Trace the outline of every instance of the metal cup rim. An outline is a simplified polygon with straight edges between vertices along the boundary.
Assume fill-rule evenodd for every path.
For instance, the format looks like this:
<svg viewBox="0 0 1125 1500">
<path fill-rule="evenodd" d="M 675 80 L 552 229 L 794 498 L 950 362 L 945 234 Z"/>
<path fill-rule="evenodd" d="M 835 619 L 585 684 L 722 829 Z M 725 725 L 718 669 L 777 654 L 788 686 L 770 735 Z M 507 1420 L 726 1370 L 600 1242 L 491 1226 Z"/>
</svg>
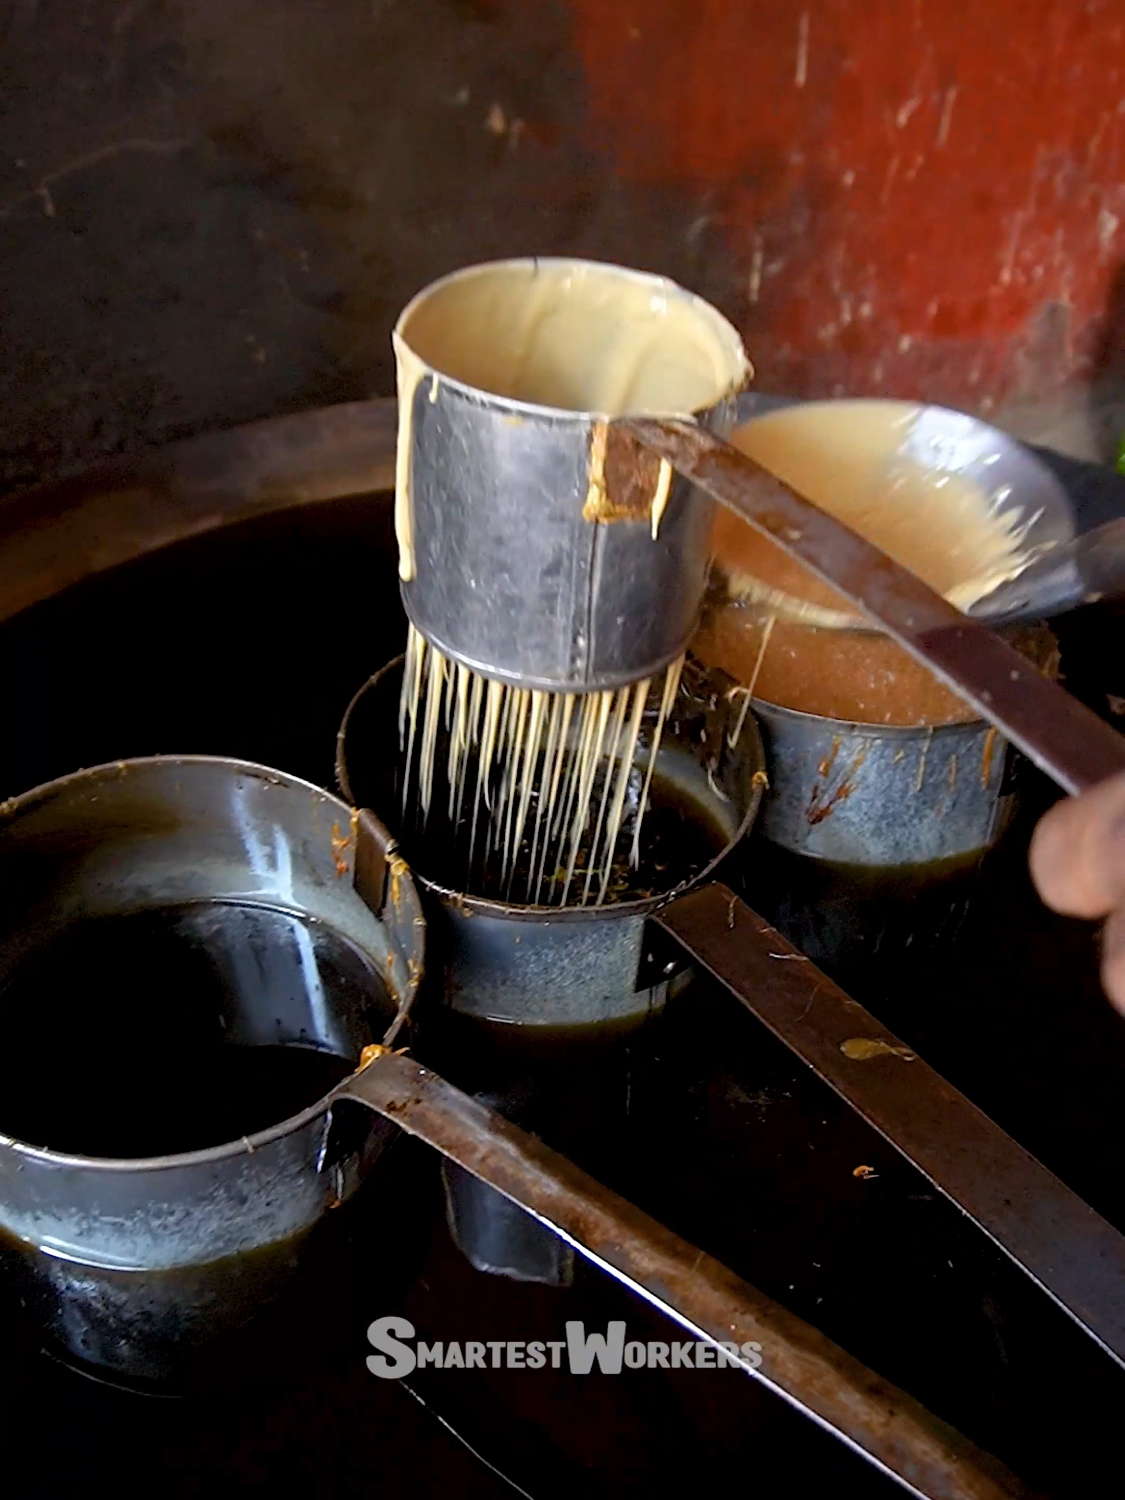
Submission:
<svg viewBox="0 0 1125 1500">
<path fill-rule="evenodd" d="M 337 1086 L 302 1111 L 248 1136 L 193 1151 L 149 1157 L 126 1158 L 100 1157 L 61 1152 L 34 1145 L 0 1131 L 0 1146 L 21 1156 L 58 1166 L 117 1173 L 185 1169 L 251 1153 L 303 1128 L 330 1110 L 335 1092 L 341 1085 Z M 350 816 L 351 807 L 336 794 L 292 774 L 240 758 L 197 754 L 183 755 L 171 754 L 123 759 L 73 771 L 0 802 L 0 838 L 9 819 L 70 784 L 83 781 L 96 782 L 129 773 L 131 769 L 153 766 L 218 766 L 245 773 L 271 784 L 289 786 L 299 791 L 311 793 Z"/>
</svg>

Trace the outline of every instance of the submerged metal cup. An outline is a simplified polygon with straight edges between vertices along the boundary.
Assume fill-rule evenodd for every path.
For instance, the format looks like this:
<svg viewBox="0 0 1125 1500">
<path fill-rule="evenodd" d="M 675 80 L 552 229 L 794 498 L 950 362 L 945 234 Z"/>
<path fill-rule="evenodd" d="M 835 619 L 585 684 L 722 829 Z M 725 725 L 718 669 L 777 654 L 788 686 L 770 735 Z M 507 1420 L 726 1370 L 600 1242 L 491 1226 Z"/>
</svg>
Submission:
<svg viewBox="0 0 1125 1500">
<path fill-rule="evenodd" d="M 506 1085 L 484 1096 L 492 1107 L 567 1150 L 575 1125 L 581 1133 L 588 1119 L 613 1120 L 615 1104 L 591 1097 L 590 1050 L 627 1037 L 663 1009 L 671 991 L 688 980 L 688 960 L 651 931 L 652 913 L 710 878 L 747 832 L 760 805 L 764 781 L 762 745 L 753 715 L 715 691 L 697 704 L 679 699 L 664 730 L 656 763 L 662 779 L 704 814 L 713 832 L 713 857 L 702 870 L 652 895 L 597 907 L 537 907 L 465 895 L 415 871 L 427 911 L 429 982 L 434 997 L 460 1029 L 454 1049 L 483 1037 L 509 1055 Z M 573 1276 L 573 1250 L 485 1185 L 447 1161 L 442 1168 L 452 1237 L 475 1269 L 526 1281 L 566 1286 Z M 400 656 L 362 686 L 347 710 L 337 738 L 337 779 L 344 796 L 393 820 L 398 811 L 400 747 L 395 725 L 404 662 Z M 540 1054 L 552 1055 L 561 1044 L 568 1058 L 566 1090 L 587 1091 L 582 1118 L 560 1126 L 557 1110 L 558 1085 L 544 1087 Z"/>
<path fill-rule="evenodd" d="M 646 946 L 647 919 L 656 909 L 709 878 L 749 830 L 762 799 L 764 752 L 753 714 L 744 714 L 737 738 L 729 734 L 739 716 L 739 704 L 720 704 L 715 694 L 715 710 L 684 725 L 674 708 L 661 741 L 656 764 L 661 777 L 704 812 L 715 831 L 714 857 L 698 873 L 660 893 L 601 906 L 539 907 L 488 899 L 448 889 L 415 868 L 427 909 L 430 977 L 446 1006 L 478 1021 L 528 1029 L 631 1027 L 663 1007 L 675 963 L 665 970 Z M 369 680 L 351 701 L 337 737 L 336 780 L 346 798 L 360 806 L 373 805 L 380 816 L 393 822 L 396 815 L 396 768 L 401 760 L 395 721 L 403 670 L 400 656 Z"/>
<path fill-rule="evenodd" d="M 390 853 L 393 873 L 379 910 L 368 909 L 353 883 L 357 858 L 373 860 L 349 808 L 322 790 L 282 773 L 235 761 L 197 757 L 157 757 L 85 770 L 29 792 L 0 807 L 0 1028 L 4 1028 L 4 991 L 11 976 L 80 920 L 168 908 L 206 911 L 215 903 L 277 914 L 295 929 L 307 921 L 346 945 L 366 979 L 337 994 L 318 981 L 318 941 L 298 930 L 293 952 L 252 953 L 234 942 L 213 944 L 206 955 L 228 979 L 230 1040 L 308 1045 L 357 1062 L 364 1045 L 393 1037 L 407 1017 L 420 976 L 424 925 L 412 881 L 384 830 L 367 820 L 362 835 Z M 245 1321 L 292 1277 L 324 1212 L 352 1195 L 394 1131 L 374 1114 L 331 1138 L 327 1098 L 251 1136 L 207 1149 L 148 1159 L 104 1159 L 59 1153 L 0 1134 L 0 1240 L 27 1303 L 54 1339 L 78 1359 L 142 1382 L 174 1378 L 204 1345 Z M 240 963 L 274 970 L 272 976 L 239 982 Z M 82 1047 L 82 1036 L 59 1036 L 59 1048 Z M 113 1027 L 112 1005 L 90 1025 Z M 152 1005 L 160 1005 L 159 977 L 154 975 Z M 48 1096 L 53 1083 L 48 1069 L 41 1084 Z"/>
<path fill-rule="evenodd" d="M 1017 798 L 1019 757 L 994 729 L 978 720 L 925 727 L 849 723 L 754 701 L 766 748 L 770 782 L 754 840 L 745 853 L 741 884 L 748 902 L 819 966 L 868 1002 L 907 1008 L 918 991 L 918 976 L 959 938 L 986 858 L 1012 822 Z"/>
<path fill-rule="evenodd" d="M 395 331 L 400 403 L 398 514 L 403 603 L 411 622 L 432 645 L 471 670 L 527 688 L 567 691 L 613 688 L 652 676 L 683 651 L 695 623 L 705 585 L 713 507 L 707 497 L 614 431 L 601 418 L 645 411 L 624 396 L 614 412 L 592 410 L 587 387 L 563 368 L 566 344 L 550 321 L 576 297 L 582 340 L 612 357 L 616 297 L 631 296 L 638 315 L 627 331 L 660 327 L 659 308 L 673 302 L 714 354 L 714 377 L 689 414 L 723 435 L 733 430 L 736 395 L 751 373 L 737 332 L 713 307 L 664 278 L 582 261 L 524 259 L 463 269 L 424 289 L 403 311 Z M 520 343 L 527 326 L 543 331 L 534 361 Z M 557 348 L 560 368 L 545 368 Z"/>
</svg>

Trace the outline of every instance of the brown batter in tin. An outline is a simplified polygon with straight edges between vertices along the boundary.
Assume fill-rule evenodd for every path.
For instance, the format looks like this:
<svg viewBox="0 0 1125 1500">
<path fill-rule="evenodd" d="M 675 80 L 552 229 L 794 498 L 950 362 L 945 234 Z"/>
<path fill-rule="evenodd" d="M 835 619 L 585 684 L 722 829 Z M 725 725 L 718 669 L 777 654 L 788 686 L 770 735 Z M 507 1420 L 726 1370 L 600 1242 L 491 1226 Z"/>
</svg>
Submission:
<svg viewBox="0 0 1125 1500">
<path fill-rule="evenodd" d="M 728 601 L 708 609 L 690 649 L 706 665 L 723 670 L 743 686 L 753 685 L 754 697 L 799 711 L 851 722 L 908 726 L 924 726 L 969 721 L 978 716 L 892 640 L 882 634 L 810 626 L 773 616 L 767 608 Z M 1031 625 L 1005 632 L 1013 644 L 1048 675 L 1057 676 L 1058 654 L 1054 637 L 1045 625 Z"/>
<path fill-rule="evenodd" d="M 879 631 L 853 628 L 858 614 L 849 601 L 736 516 L 719 508 L 712 538 L 718 589 L 691 648 L 705 664 L 722 669 L 762 700 L 803 712 L 852 722 L 906 726 L 930 726 L 972 720 L 978 715 L 895 642 Z M 917 408 L 908 403 L 842 401 L 799 405 L 756 420 L 734 433 L 733 443 L 868 538 L 962 607 L 1022 564 L 1017 527 L 995 510 L 994 499 L 960 476 L 926 468 L 904 448 Z M 1014 644 L 1048 673 L 1058 670 L 1054 639 L 1044 626 L 1008 632 Z"/>
</svg>

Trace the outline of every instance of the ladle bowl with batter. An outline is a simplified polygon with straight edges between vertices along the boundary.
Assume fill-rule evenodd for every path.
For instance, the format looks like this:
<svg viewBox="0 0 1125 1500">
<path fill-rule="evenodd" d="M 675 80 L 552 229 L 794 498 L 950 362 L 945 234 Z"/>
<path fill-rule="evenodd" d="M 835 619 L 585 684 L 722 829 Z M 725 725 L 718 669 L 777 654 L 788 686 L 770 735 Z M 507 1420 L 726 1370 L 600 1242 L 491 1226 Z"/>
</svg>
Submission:
<svg viewBox="0 0 1125 1500">
<path fill-rule="evenodd" d="M 969 890 L 983 855 L 997 843 L 1015 813 L 1018 760 L 1004 739 L 926 669 L 830 587 L 724 509 L 716 516 L 712 587 L 692 651 L 751 689 L 765 744 L 770 785 L 756 829 L 761 843 L 750 875 L 750 900 L 817 960 L 832 969 L 854 952 L 870 954 L 890 946 L 884 931 L 887 910 L 913 907 L 932 889 Z M 1019 534 L 1023 557 L 1040 556 L 1074 536 L 1074 519 L 1065 492 L 1042 463 L 1013 440 L 969 415 L 906 402 L 850 400 L 797 403 L 771 398 L 745 398 L 733 444 L 881 545 L 965 608 L 989 584 L 978 562 L 982 549 L 996 563 L 997 532 L 982 537 L 972 513 L 1001 515 L 1007 535 Z M 1047 676 L 1057 673 L 1057 649 L 1048 627 L 1031 621 L 1002 631 Z M 944 940 L 952 929 L 938 894 L 933 928 Z M 905 935 L 921 953 L 926 923 L 920 917 Z"/>
<path fill-rule="evenodd" d="M 851 526 L 966 612 L 987 622 L 989 592 L 1029 563 L 1065 546 L 1076 535 L 1073 511 L 1064 487 L 1042 460 L 1009 435 L 967 413 L 913 402 L 871 398 L 809 401 L 743 395 L 731 443 L 819 506 Z M 727 510 L 721 508 L 714 521 L 713 550 L 741 598 L 772 607 L 782 619 L 826 627 L 871 630 L 871 623 L 841 595 Z M 1032 608 L 1024 618 L 1039 618 Z"/>
</svg>

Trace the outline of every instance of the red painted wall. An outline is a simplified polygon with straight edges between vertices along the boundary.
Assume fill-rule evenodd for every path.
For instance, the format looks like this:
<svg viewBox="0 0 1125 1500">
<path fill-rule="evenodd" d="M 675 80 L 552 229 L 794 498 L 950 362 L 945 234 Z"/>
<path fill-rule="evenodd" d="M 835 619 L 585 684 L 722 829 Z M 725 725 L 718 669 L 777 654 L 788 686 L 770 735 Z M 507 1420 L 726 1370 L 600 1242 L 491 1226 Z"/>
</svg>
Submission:
<svg viewBox="0 0 1125 1500">
<path fill-rule="evenodd" d="M 920 396 L 988 410 L 1008 396 L 1039 396 L 1113 363 L 1115 286 L 1125 253 L 1125 4 L 1120 0 L 609 0 L 570 0 L 588 91 L 588 129 L 629 180 L 701 191 L 727 242 L 740 278 L 738 317 L 764 386 L 807 393 L 885 393 Z"/>
</svg>

